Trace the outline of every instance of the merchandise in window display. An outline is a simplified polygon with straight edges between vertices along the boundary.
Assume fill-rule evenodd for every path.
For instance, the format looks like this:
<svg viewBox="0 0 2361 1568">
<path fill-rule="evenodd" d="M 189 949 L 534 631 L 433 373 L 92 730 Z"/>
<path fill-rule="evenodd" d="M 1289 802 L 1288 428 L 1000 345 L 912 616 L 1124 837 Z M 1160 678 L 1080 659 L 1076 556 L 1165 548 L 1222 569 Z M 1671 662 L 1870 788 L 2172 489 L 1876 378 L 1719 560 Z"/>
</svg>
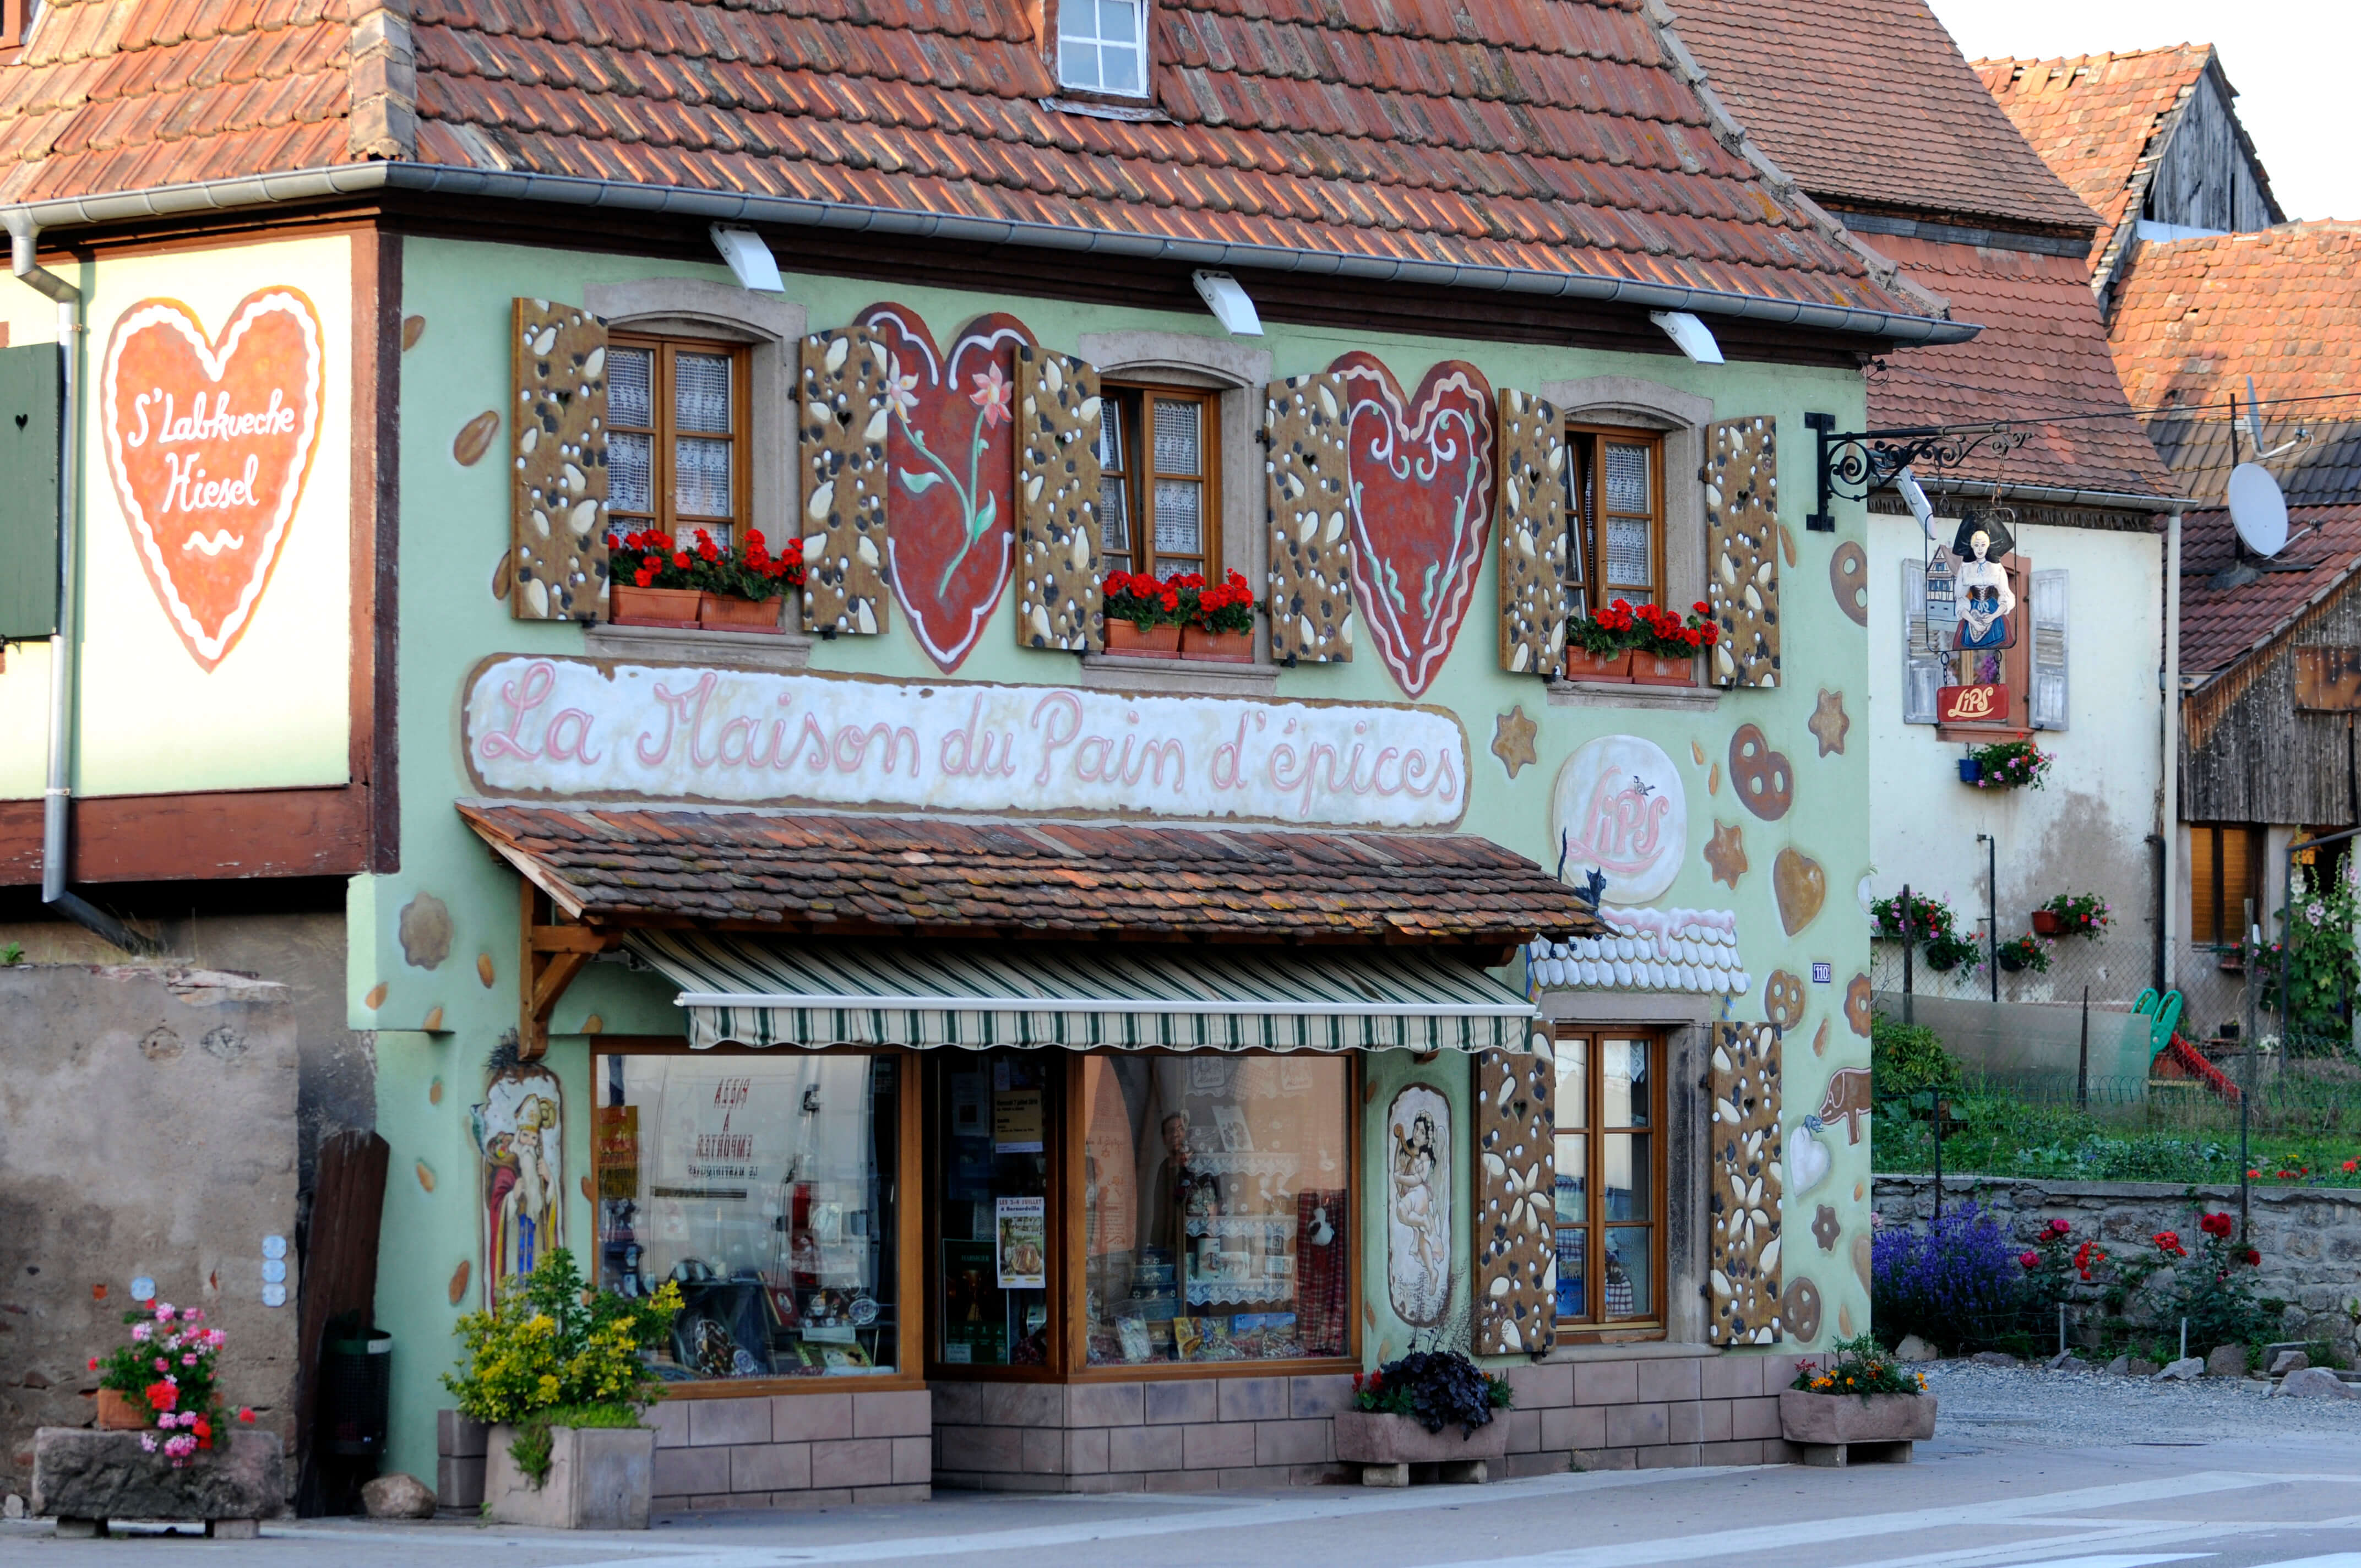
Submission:
<svg viewBox="0 0 2361 1568">
<path fill-rule="evenodd" d="M 1052 1086 L 1062 1065 L 1035 1053 L 1000 1050 L 949 1067 L 941 1075 L 939 1224 L 940 1311 L 937 1359 L 953 1365 L 1042 1365 L 1048 1361 L 1050 1263 L 1048 1226 L 1049 1147 L 1052 1142 Z"/>
</svg>

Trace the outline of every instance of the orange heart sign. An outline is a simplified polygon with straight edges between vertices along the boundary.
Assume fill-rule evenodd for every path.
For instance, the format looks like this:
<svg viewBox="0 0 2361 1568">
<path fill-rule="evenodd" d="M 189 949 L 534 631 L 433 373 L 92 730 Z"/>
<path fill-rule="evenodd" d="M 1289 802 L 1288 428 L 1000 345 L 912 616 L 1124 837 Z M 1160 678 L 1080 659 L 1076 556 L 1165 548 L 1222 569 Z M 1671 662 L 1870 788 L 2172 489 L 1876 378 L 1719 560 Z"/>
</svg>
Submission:
<svg viewBox="0 0 2361 1568">
<path fill-rule="evenodd" d="M 209 340 L 196 314 L 176 300 L 148 300 L 132 306 L 115 322 L 101 376 L 102 422 L 110 475 L 150 584 L 190 654 L 208 672 L 218 666 L 247 629 L 280 553 L 319 441 L 323 384 L 323 332 L 313 304 L 298 290 L 274 285 L 240 301 L 218 337 Z"/>
</svg>

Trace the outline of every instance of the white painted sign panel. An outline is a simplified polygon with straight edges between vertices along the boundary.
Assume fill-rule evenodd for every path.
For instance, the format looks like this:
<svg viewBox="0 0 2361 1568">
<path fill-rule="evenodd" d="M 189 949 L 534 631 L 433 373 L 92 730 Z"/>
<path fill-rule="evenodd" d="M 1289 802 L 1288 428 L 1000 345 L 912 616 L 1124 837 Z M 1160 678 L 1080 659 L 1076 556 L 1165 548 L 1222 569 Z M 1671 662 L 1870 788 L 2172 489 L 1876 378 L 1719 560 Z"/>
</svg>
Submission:
<svg viewBox="0 0 2361 1568">
<path fill-rule="evenodd" d="M 1123 815 L 1390 828 L 1454 827 L 1466 810 L 1467 741 L 1455 717 L 1433 707 L 1120 694 L 1057 686 L 875 679 L 507 655 L 479 663 L 464 692 L 463 736 L 468 770 L 479 792 L 502 795 L 917 808 L 982 814 Z"/>
</svg>

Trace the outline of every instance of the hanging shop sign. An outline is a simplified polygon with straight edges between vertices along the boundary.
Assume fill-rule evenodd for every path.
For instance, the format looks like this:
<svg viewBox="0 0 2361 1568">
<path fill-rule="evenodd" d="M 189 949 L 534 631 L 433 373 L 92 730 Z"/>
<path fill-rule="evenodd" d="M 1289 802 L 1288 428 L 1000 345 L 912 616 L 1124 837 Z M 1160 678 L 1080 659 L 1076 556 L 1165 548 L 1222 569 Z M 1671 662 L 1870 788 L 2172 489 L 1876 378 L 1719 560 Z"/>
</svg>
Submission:
<svg viewBox="0 0 2361 1568">
<path fill-rule="evenodd" d="M 1938 721 L 1944 724 L 2004 721 L 2009 718 L 2009 693 L 2004 685 L 1981 685 L 1944 686 L 1938 690 Z"/>
<path fill-rule="evenodd" d="M 478 665 L 464 691 L 464 751 L 475 788 L 490 795 L 776 805 L 879 806 L 984 813 L 1148 815 L 1348 827 L 1454 827 L 1465 812 L 1469 748 L 1457 718 L 1439 707 L 1119 694 L 1052 686 L 906 681 L 497 655 Z"/>
</svg>

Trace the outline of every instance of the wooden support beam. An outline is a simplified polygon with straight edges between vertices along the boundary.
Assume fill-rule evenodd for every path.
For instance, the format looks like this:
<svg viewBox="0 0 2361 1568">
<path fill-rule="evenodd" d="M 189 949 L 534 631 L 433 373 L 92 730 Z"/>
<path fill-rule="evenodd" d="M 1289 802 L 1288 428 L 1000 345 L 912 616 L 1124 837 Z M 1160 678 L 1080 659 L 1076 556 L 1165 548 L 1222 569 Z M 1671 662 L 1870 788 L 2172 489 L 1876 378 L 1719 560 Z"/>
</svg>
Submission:
<svg viewBox="0 0 2361 1568">
<path fill-rule="evenodd" d="M 547 897 L 531 881 L 520 881 L 521 903 L 519 1057 L 525 1061 L 538 1060 L 546 1053 L 550 1019 L 560 998 L 592 958 L 620 944 L 622 936 L 579 925 L 548 923 Z"/>
</svg>

